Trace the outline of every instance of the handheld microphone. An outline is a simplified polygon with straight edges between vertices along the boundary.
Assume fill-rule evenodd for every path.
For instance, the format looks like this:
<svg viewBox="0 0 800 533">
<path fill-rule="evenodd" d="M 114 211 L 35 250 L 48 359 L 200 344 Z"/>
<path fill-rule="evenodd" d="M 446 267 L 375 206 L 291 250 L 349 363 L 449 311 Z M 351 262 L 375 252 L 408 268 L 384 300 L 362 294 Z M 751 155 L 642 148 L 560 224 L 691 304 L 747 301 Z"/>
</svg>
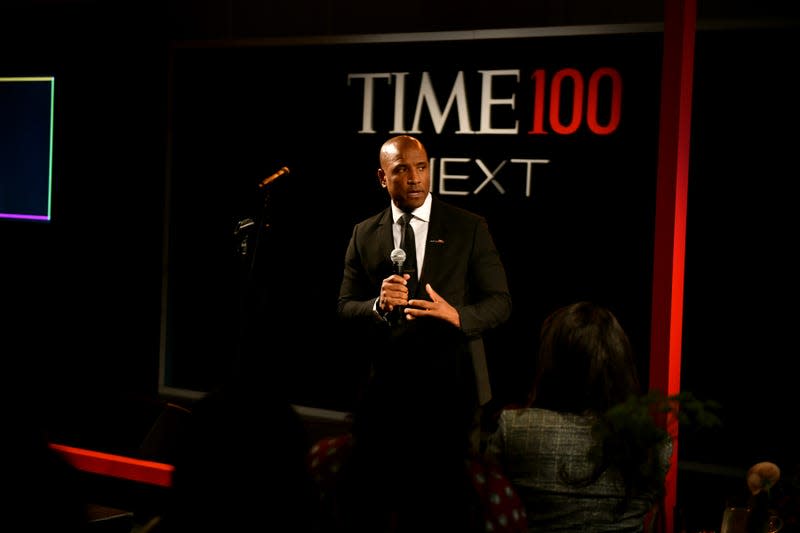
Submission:
<svg viewBox="0 0 800 533">
<path fill-rule="evenodd" d="M 406 253 L 403 249 L 399 248 L 395 248 L 390 254 L 390 258 L 392 261 L 394 269 L 394 273 L 403 276 L 403 266 L 406 259 Z"/>
<path fill-rule="evenodd" d="M 394 248 L 390 254 L 393 265 L 393 270 L 395 274 L 402 276 L 403 274 L 403 266 L 407 256 L 405 251 L 401 248 Z M 393 312 L 394 320 L 402 320 L 404 317 L 404 306 L 394 306 Z"/>
<path fill-rule="evenodd" d="M 260 189 L 266 186 L 276 179 L 285 174 L 288 174 L 290 171 L 288 167 L 284 166 L 276 172 L 268 177 L 264 179 L 259 183 L 258 188 Z"/>
</svg>

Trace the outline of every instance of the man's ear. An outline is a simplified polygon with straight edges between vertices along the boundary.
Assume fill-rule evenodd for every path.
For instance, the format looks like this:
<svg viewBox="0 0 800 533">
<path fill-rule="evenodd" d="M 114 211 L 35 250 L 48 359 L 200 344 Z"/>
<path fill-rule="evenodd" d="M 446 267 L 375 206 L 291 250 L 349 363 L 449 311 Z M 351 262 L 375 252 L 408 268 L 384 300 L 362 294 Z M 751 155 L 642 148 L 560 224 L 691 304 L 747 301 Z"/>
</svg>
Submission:
<svg viewBox="0 0 800 533">
<path fill-rule="evenodd" d="M 379 168 L 376 173 L 378 180 L 379 183 L 382 188 L 386 188 L 387 186 L 386 181 L 386 177 L 384 171 L 380 168 Z"/>
</svg>

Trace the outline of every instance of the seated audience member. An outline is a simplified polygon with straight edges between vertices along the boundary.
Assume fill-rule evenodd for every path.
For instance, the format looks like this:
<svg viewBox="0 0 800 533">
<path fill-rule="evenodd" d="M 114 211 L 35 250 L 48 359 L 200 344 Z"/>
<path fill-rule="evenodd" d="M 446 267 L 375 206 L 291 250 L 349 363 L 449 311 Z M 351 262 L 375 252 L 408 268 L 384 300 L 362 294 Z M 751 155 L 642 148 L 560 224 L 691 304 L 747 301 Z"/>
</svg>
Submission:
<svg viewBox="0 0 800 533">
<path fill-rule="evenodd" d="M 630 341 L 613 314 L 607 309 L 589 302 L 579 302 L 558 309 L 545 319 L 541 329 L 538 361 L 533 385 L 526 407 L 501 411 L 496 430 L 488 439 L 486 453 L 488 459 L 498 462 L 520 496 L 526 508 L 528 531 L 539 533 L 554 531 L 621 532 L 638 532 L 643 530 L 663 496 L 664 480 L 670 461 L 672 445 L 668 437 L 658 439 L 655 444 L 638 444 L 635 439 L 593 432 L 602 416 L 612 407 L 641 394 Z"/>
<path fill-rule="evenodd" d="M 154 531 L 163 532 L 210 531 L 232 533 L 259 531 L 280 531 L 292 533 L 313 533 L 319 531 L 319 497 L 307 467 L 306 459 L 310 442 L 302 419 L 289 402 L 244 378 L 227 384 L 209 393 L 193 406 L 184 430 L 179 436 L 176 453 L 172 500 Z"/>
<path fill-rule="evenodd" d="M 431 463 L 419 464 L 413 474 L 417 485 L 404 487 L 405 493 L 393 496 L 394 511 L 387 515 L 369 512 L 348 485 L 353 450 L 353 436 L 349 433 L 319 440 L 311 447 L 308 460 L 311 472 L 318 485 L 322 503 L 328 521 L 325 531 L 332 533 L 351 533 L 355 532 L 392 533 L 398 532 L 519 533 L 527 532 L 524 507 L 508 480 L 495 464 L 486 462 L 479 456 L 454 457 L 459 466 L 454 472 L 441 465 L 442 472 L 434 471 Z M 437 500 L 442 507 L 431 509 L 417 497 L 426 490 L 442 491 Z"/>
</svg>

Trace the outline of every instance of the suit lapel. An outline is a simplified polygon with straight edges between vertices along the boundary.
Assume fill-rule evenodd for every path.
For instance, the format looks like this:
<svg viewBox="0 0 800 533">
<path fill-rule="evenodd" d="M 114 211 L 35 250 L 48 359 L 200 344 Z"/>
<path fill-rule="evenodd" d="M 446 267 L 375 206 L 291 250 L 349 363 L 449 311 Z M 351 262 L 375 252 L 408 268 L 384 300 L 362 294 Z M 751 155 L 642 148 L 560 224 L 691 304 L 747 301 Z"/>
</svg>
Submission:
<svg viewBox="0 0 800 533">
<path fill-rule="evenodd" d="M 379 236 L 381 255 L 383 257 L 389 262 L 391 262 L 390 255 L 394 247 L 393 235 L 392 230 L 393 224 L 391 208 L 387 208 L 379 220 Z"/>
<path fill-rule="evenodd" d="M 434 198 L 432 204 L 427 237 L 425 243 L 425 252 L 424 261 L 422 267 L 422 275 L 419 281 L 417 292 L 420 297 L 425 298 L 427 294 L 424 289 L 424 285 L 434 279 L 439 268 L 442 263 L 446 248 L 444 247 L 447 241 L 446 228 L 443 220 L 441 204 Z"/>
</svg>

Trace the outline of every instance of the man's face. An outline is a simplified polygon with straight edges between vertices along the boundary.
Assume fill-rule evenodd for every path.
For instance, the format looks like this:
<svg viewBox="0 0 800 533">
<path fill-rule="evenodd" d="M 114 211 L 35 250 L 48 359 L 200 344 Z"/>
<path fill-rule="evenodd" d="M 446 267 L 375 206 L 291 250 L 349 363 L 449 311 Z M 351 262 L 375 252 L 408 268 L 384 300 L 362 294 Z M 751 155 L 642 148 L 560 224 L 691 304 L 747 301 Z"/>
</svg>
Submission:
<svg viewBox="0 0 800 533">
<path fill-rule="evenodd" d="M 394 204 L 404 211 L 410 211 L 422 205 L 430 191 L 430 176 L 427 153 L 419 143 L 407 140 L 400 140 L 384 147 L 380 157 L 381 169 L 377 172 L 382 187 L 386 188 Z"/>
</svg>

